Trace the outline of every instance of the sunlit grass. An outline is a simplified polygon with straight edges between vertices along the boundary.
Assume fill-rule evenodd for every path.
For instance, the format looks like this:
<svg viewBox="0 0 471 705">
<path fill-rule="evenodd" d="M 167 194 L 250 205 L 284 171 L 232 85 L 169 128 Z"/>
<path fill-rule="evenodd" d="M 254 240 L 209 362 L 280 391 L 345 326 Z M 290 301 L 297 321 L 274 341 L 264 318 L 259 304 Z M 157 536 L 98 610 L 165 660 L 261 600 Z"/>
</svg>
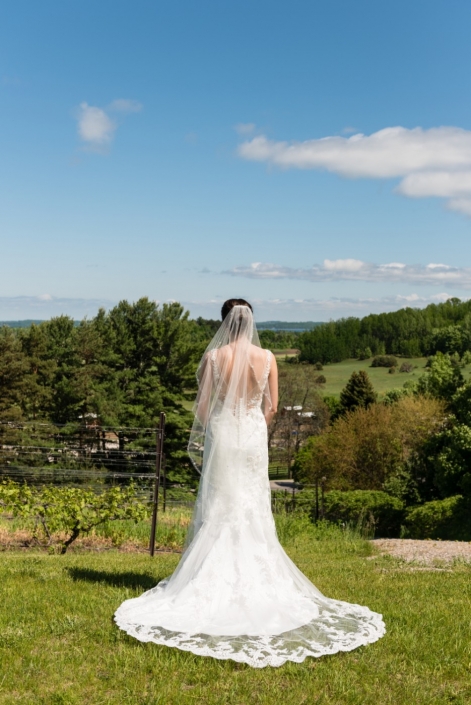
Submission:
<svg viewBox="0 0 471 705">
<path fill-rule="evenodd" d="M 449 571 L 413 570 L 400 561 L 373 555 L 371 545 L 356 534 L 327 525 L 314 526 L 305 518 L 281 514 L 276 517 L 279 534 L 290 556 L 327 596 L 364 604 L 384 614 L 388 632 L 380 642 L 351 652 L 260 671 L 228 661 L 218 661 L 155 645 L 139 643 L 117 629 L 112 622 L 112 614 L 122 600 L 139 594 L 173 571 L 180 556 L 173 554 L 158 554 L 152 559 L 144 553 L 122 553 L 115 549 L 100 553 L 78 552 L 64 556 L 8 551 L 0 555 L 0 704 L 23 703 L 38 705 L 165 705 L 252 705 L 277 703 L 335 705 L 468 705 L 471 700 L 471 643 L 469 631 L 471 568 L 457 564 Z"/>
</svg>

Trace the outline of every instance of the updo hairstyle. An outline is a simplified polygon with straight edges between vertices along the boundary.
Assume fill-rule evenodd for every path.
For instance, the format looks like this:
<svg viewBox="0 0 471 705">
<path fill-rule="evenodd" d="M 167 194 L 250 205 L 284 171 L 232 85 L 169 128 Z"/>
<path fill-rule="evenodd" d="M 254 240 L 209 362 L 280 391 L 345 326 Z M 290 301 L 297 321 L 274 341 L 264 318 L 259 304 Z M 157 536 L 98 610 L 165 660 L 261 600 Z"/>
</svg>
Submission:
<svg viewBox="0 0 471 705">
<path fill-rule="evenodd" d="M 253 309 L 250 303 L 243 299 L 237 298 L 232 298 L 234 299 L 229 299 L 225 301 L 222 307 L 221 312 L 221 317 L 223 321 L 227 316 L 233 307 L 237 306 L 248 306 L 253 313 Z"/>
</svg>

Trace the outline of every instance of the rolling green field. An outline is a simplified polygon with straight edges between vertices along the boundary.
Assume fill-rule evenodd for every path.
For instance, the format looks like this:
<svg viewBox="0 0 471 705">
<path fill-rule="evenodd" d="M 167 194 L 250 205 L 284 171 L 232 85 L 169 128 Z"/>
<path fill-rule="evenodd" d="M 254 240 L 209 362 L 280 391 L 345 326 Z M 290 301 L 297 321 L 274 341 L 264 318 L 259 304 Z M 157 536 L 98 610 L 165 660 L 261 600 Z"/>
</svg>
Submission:
<svg viewBox="0 0 471 705">
<path fill-rule="evenodd" d="M 325 364 L 322 371 L 314 373 L 325 375 L 326 382 L 322 388 L 323 394 L 339 397 L 341 391 L 354 371 L 366 370 L 376 391 L 380 396 L 391 389 L 402 387 L 407 380 L 417 380 L 419 376 L 425 373 L 426 358 L 398 358 L 399 366 L 404 362 L 414 365 L 413 371 L 409 373 L 402 373 L 398 371 L 393 374 L 389 373 L 388 368 L 380 367 L 371 368 L 371 360 L 362 360 L 351 359 L 336 363 Z M 471 365 L 467 365 L 462 371 L 466 381 L 471 377 Z M 277 364 L 296 369 L 297 365 L 290 365 L 279 359 Z"/>
<path fill-rule="evenodd" d="M 414 365 L 413 371 L 409 373 L 403 373 L 397 372 L 393 374 L 389 373 L 388 368 L 380 367 L 371 368 L 371 360 L 365 360 L 361 361 L 353 359 L 346 360 L 339 363 L 333 363 L 325 365 L 322 373 L 326 378 L 326 383 L 324 387 L 325 394 L 339 396 L 341 391 L 354 371 L 366 370 L 375 389 L 380 396 L 391 389 L 402 387 L 407 380 L 417 380 L 419 376 L 425 372 L 426 358 L 400 358 L 399 366 L 404 362 Z"/>
<path fill-rule="evenodd" d="M 277 518 L 279 534 L 290 556 L 324 593 L 332 597 L 366 605 L 384 614 L 388 634 L 375 644 L 347 653 L 259 670 L 229 661 L 218 661 L 152 644 L 141 644 L 116 628 L 112 621 L 113 612 L 123 600 L 140 594 L 175 569 L 179 555 L 163 553 L 152 558 L 140 553 L 78 551 L 65 556 L 49 555 L 36 551 L 4 551 L 0 558 L 0 704 L 44 705 L 270 705 L 274 703 L 332 705 L 467 705 L 471 702 L 469 616 L 471 593 L 471 566 L 457 563 L 444 569 L 412 566 L 392 558 L 376 556 L 372 544 L 336 528 L 317 528 L 300 519 L 287 515 Z"/>
</svg>

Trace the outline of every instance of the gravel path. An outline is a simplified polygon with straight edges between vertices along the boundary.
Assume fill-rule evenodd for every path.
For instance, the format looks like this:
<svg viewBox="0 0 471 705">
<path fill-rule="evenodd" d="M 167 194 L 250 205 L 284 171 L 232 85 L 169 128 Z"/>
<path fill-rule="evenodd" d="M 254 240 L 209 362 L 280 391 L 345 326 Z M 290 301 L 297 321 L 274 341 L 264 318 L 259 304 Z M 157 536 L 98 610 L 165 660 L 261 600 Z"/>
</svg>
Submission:
<svg viewBox="0 0 471 705">
<path fill-rule="evenodd" d="M 432 564 L 436 561 L 447 563 L 453 562 L 456 559 L 471 562 L 471 542 L 451 541 L 420 540 L 404 539 L 376 539 L 371 542 L 382 554 L 388 554 L 406 561 L 410 562 L 414 561 L 428 565 Z"/>
</svg>

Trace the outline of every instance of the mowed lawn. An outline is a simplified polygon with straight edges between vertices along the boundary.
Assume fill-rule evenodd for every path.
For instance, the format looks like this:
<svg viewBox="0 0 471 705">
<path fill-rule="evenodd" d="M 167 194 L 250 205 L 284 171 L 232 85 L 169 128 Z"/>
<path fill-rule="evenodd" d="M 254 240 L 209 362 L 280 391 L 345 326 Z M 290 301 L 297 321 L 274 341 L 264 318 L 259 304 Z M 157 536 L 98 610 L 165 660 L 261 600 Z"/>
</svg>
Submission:
<svg viewBox="0 0 471 705">
<path fill-rule="evenodd" d="M 398 370 L 402 363 L 410 363 L 415 367 L 410 373 L 401 373 L 397 371 L 392 375 L 386 367 L 371 367 L 371 359 L 362 361 L 351 359 L 337 363 L 325 364 L 322 371 L 311 374 L 324 375 L 326 382 L 322 387 L 321 393 L 338 397 L 353 372 L 362 370 L 366 371 L 374 387 L 380 398 L 388 391 L 395 388 L 401 388 L 407 380 L 417 381 L 418 377 L 426 372 L 427 358 L 398 358 Z M 463 376 L 466 381 L 471 377 L 471 365 L 467 365 L 462 370 Z M 288 364 L 279 358 L 277 364 L 296 369 L 297 365 Z M 312 366 L 308 367 L 313 370 Z"/>
<path fill-rule="evenodd" d="M 314 705 L 468 705 L 471 701 L 471 567 L 460 563 L 444 569 L 429 569 L 408 565 L 392 558 L 375 556 L 370 544 L 358 538 L 320 536 L 313 530 L 293 531 L 286 525 L 281 534 L 288 552 L 302 570 L 329 596 L 369 606 L 384 615 L 388 632 L 382 640 L 357 650 L 296 664 L 258 670 L 229 661 L 218 661 L 151 644 L 143 644 L 122 633 L 112 622 L 113 612 L 124 599 L 136 596 L 173 571 L 179 558 L 176 554 L 157 555 L 152 559 L 145 554 L 114 551 L 73 553 L 63 556 L 34 552 L 5 551 L 0 555 L 0 703 L 42 705 L 255 705 L 259 704 Z"/>
<path fill-rule="evenodd" d="M 401 373 L 397 370 L 394 374 L 390 374 L 388 368 L 380 367 L 371 367 L 371 359 L 361 361 L 353 359 L 346 360 L 339 363 L 334 363 L 325 365 L 323 371 L 318 374 L 323 374 L 327 380 L 324 386 L 324 393 L 330 395 L 339 396 L 341 391 L 345 386 L 353 372 L 362 370 L 366 371 L 375 389 L 379 396 L 392 389 L 402 387 L 407 380 L 411 380 L 416 381 L 420 375 L 425 373 L 426 358 L 398 358 L 398 370 L 402 363 L 408 363 L 413 365 L 414 369 L 408 373 Z"/>
</svg>

